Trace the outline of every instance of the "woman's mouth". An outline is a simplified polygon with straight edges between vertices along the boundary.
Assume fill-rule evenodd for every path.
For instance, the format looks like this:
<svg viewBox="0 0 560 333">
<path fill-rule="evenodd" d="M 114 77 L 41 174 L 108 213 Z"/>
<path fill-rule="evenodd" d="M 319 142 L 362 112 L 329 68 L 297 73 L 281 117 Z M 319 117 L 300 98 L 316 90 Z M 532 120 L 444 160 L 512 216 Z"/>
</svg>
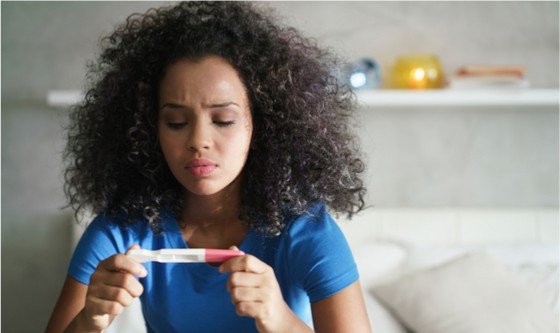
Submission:
<svg viewBox="0 0 560 333">
<path fill-rule="evenodd" d="M 216 165 L 213 161 L 201 158 L 197 159 L 194 159 L 189 162 L 185 168 L 197 177 L 206 176 L 212 173 L 216 167 Z"/>
<path fill-rule="evenodd" d="M 199 165 L 201 166 L 197 166 L 187 167 L 187 170 L 197 177 L 206 176 L 212 173 L 216 167 L 215 165 Z"/>
</svg>

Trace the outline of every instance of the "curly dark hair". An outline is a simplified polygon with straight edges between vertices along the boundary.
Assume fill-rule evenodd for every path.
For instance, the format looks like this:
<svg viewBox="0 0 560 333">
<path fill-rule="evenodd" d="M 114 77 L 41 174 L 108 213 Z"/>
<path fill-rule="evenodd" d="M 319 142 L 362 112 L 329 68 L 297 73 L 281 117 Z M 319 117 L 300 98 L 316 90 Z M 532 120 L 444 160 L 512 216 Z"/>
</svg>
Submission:
<svg viewBox="0 0 560 333">
<path fill-rule="evenodd" d="M 355 96 L 346 84 L 339 80 L 333 69 L 341 68 L 342 63 L 331 51 L 317 47 L 316 41 L 303 37 L 295 28 L 280 26 L 269 9 L 260 5 L 238 2 L 186 2 L 172 6 L 149 10 L 144 14 L 133 14 L 111 34 L 101 40 L 102 51 L 97 62 L 88 63 L 86 95 L 83 101 L 72 107 L 64 158 L 68 165 L 64 173 L 66 197 L 77 215 L 87 208 L 97 214 L 102 213 L 126 217 L 123 222 L 145 217 L 156 234 L 161 232 L 161 212 L 168 211 L 178 215 L 184 207 L 182 188 L 167 166 L 157 139 L 158 89 L 166 67 L 182 58 L 197 60 L 210 55 L 223 57 L 237 70 L 247 89 L 254 126 L 253 139 L 255 149 L 250 151 L 243 173 L 241 219 L 252 227 L 272 235 L 278 235 L 289 219 L 306 212 L 312 203 L 321 202 L 337 214 L 346 212 L 349 217 L 363 209 L 366 190 L 360 177 L 365 168 L 361 159 L 356 138 L 352 135 L 350 122 L 355 106 Z"/>
</svg>

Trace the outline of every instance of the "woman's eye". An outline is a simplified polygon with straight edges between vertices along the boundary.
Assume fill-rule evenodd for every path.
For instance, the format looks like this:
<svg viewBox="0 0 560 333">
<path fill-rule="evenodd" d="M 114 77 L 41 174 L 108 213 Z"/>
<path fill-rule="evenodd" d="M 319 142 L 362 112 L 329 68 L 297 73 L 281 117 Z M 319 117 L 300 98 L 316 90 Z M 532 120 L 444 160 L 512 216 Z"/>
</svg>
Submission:
<svg viewBox="0 0 560 333">
<path fill-rule="evenodd" d="M 221 127 L 224 127 L 229 126 L 234 124 L 234 121 L 215 121 L 214 123 Z"/>
<path fill-rule="evenodd" d="M 180 129 L 187 125 L 187 122 L 175 123 L 168 122 L 167 125 L 170 129 Z M 232 121 L 214 121 L 215 124 L 221 127 L 226 127 L 234 124 L 236 122 Z"/>
<path fill-rule="evenodd" d="M 186 125 L 186 123 L 167 123 L 167 126 L 172 129 L 179 129 Z"/>
</svg>

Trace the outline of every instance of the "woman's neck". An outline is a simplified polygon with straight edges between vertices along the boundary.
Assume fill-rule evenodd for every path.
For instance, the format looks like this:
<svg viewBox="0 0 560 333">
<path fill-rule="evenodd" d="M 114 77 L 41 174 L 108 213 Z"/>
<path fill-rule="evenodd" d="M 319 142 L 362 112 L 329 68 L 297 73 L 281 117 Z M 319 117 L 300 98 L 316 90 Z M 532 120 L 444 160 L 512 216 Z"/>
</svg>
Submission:
<svg viewBox="0 0 560 333">
<path fill-rule="evenodd" d="M 189 247 L 198 248 L 227 248 L 233 245 L 240 246 L 240 245 L 248 230 L 248 226 L 239 219 L 239 215 L 241 210 L 240 191 L 240 187 L 235 182 L 218 193 L 212 195 L 202 196 L 193 195 L 192 193 L 186 194 L 186 202 L 185 209 L 180 219 L 181 224 L 185 226 L 181 231 L 183 238 Z"/>
<path fill-rule="evenodd" d="M 193 194 L 188 192 L 185 195 L 185 208 L 182 215 L 183 222 L 185 222 L 192 226 L 204 228 L 212 226 L 217 227 L 222 224 L 229 224 L 233 221 L 238 221 L 241 210 L 241 187 L 240 176 L 234 182 L 219 192 L 211 195 L 206 195 L 202 196 Z"/>
</svg>

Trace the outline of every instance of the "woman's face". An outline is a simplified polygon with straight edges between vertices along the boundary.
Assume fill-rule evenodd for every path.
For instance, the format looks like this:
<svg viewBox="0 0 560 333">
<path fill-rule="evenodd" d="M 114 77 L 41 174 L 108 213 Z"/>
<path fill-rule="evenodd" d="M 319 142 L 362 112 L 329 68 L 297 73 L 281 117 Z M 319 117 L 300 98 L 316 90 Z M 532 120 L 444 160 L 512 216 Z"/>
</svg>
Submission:
<svg viewBox="0 0 560 333">
<path fill-rule="evenodd" d="M 225 59 L 215 56 L 210 56 L 196 62 L 182 59 L 168 67 L 160 85 L 159 98 L 158 137 L 164 157 L 172 173 L 185 189 L 196 195 L 210 195 L 219 192 L 237 180 L 246 162 L 250 146 L 253 126 L 246 90 L 237 72 Z"/>
</svg>

